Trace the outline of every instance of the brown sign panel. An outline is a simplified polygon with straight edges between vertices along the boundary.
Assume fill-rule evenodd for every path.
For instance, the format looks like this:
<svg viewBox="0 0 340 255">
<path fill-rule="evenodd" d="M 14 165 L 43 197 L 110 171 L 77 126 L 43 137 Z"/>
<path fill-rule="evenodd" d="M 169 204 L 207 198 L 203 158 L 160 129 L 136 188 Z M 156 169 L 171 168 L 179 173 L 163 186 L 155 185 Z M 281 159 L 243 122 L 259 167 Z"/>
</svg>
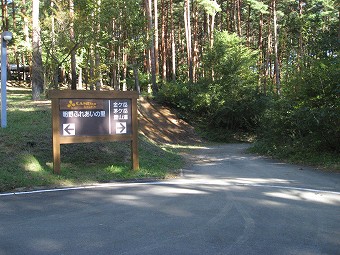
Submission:
<svg viewBox="0 0 340 255">
<path fill-rule="evenodd" d="M 49 95 L 52 100 L 53 145 L 54 170 L 55 174 L 60 172 L 60 144 L 92 142 L 99 141 L 118 141 L 131 140 L 131 155 L 133 163 L 133 169 L 139 169 L 138 156 L 138 147 L 137 142 L 138 138 L 137 117 L 137 104 L 138 92 L 96 91 L 71 91 L 67 90 L 63 91 L 55 90 L 50 90 Z"/>
<path fill-rule="evenodd" d="M 131 99 L 90 100 L 74 99 L 60 99 L 60 136 L 88 136 L 120 134 L 131 134 L 132 130 Z"/>
</svg>

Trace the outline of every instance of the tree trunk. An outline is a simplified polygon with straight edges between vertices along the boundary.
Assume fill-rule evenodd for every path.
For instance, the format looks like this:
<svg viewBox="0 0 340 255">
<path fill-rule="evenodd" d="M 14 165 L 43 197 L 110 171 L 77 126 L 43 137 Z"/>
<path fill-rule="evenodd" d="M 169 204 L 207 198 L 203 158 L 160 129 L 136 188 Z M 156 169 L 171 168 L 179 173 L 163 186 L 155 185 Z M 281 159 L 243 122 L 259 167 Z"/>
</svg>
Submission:
<svg viewBox="0 0 340 255">
<path fill-rule="evenodd" d="M 73 47 L 71 53 L 71 89 L 76 91 L 77 87 L 76 66 L 76 47 Z M 74 43 L 75 43 L 75 39 L 74 22 L 74 4 L 73 0 L 69 0 L 69 5 L 70 23 L 70 32 L 69 30 L 70 36 L 70 41 Z"/>
<path fill-rule="evenodd" d="M 298 60 L 297 58 L 298 65 L 297 63 L 299 73 L 301 71 L 302 59 L 303 54 L 304 56 L 303 47 L 303 38 L 302 29 L 303 31 L 302 24 L 300 28 L 299 26 L 299 50 L 297 56 Z M 300 0 L 299 1 L 299 6 L 298 4 L 299 12 L 299 18 L 302 19 L 303 7 L 303 2 Z"/>
<path fill-rule="evenodd" d="M 215 18 L 215 14 L 211 15 L 210 31 L 210 45 L 211 49 L 213 47 L 214 39 L 214 32 Z"/>
<path fill-rule="evenodd" d="M 198 77 L 197 72 L 199 65 L 199 60 L 198 62 L 199 54 L 199 47 L 198 36 L 199 30 L 198 19 L 199 19 L 198 15 L 198 11 L 197 4 L 194 4 L 193 11 L 193 21 L 194 25 L 193 26 L 194 30 L 193 35 L 193 74 L 193 82 L 197 82 Z"/>
<path fill-rule="evenodd" d="M 96 20 L 95 37 L 96 40 L 95 45 L 95 75 L 96 83 L 95 81 L 96 90 L 100 90 L 102 86 L 102 78 L 101 65 L 100 50 L 99 52 L 100 46 L 100 32 L 101 28 L 100 24 L 101 0 L 97 0 Z"/>
<path fill-rule="evenodd" d="M 246 33 L 246 37 L 247 47 L 250 47 L 250 24 L 251 8 L 250 4 L 248 4 L 248 11 L 247 24 Z"/>
<path fill-rule="evenodd" d="M 50 7 L 52 11 L 51 16 L 51 48 L 50 53 L 52 56 L 52 60 L 51 69 L 53 70 L 52 79 L 52 85 L 54 89 L 58 89 L 59 71 L 59 65 L 57 61 L 55 60 L 54 56 L 56 55 L 55 52 L 56 47 L 55 46 L 55 25 L 54 6 L 54 1 L 51 1 L 50 3 Z"/>
<path fill-rule="evenodd" d="M 96 43 L 95 54 L 95 72 L 96 86 L 96 90 L 100 90 L 102 86 L 102 75 L 100 65 L 101 67 L 101 62 L 99 50 L 99 42 Z"/>
<path fill-rule="evenodd" d="M 127 60 L 128 56 L 123 46 L 123 52 L 122 57 L 123 61 L 122 66 L 122 91 L 127 91 Z"/>
<path fill-rule="evenodd" d="M 15 57 L 15 61 L 17 66 L 17 78 L 20 82 L 22 80 L 21 77 L 20 59 L 19 54 L 17 50 L 17 45 L 13 45 L 13 49 Z M 16 12 L 17 6 L 16 8 L 15 2 L 12 2 L 12 9 L 13 27 L 13 31 L 16 31 L 17 29 L 16 22 Z M 24 73 L 24 70 L 23 71 Z"/>
<path fill-rule="evenodd" d="M 110 44 L 110 61 L 112 64 L 110 66 L 110 81 L 109 85 L 115 90 L 119 90 L 119 86 L 117 86 L 117 64 L 115 48 L 113 44 Z"/>
<path fill-rule="evenodd" d="M 276 0 L 273 0 L 272 4 L 273 14 L 273 20 L 274 36 L 273 41 L 274 39 L 274 58 L 275 56 L 274 65 L 275 75 L 276 87 L 276 91 L 279 96 L 281 94 L 280 75 L 280 70 L 278 52 L 278 40 L 277 23 L 276 4 Z"/>
<path fill-rule="evenodd" d="M 263 65 L 264 71 L 264 81 L 263 79 L 264 86 L 265 88 L 269 87 L 267 85 L 267 81 L 270 80 L 271 80 L 271 70 L 272 62 L 271 64 L 272 46 L 272 36 L 271 21 L 271 17 L 269 17 L 267 23 L 267 46 L 265 52 L 265 64 Z M 270 88 L 271 90 L 271 87 Z"/>
<path fill-rule="evenodd" d="M 259 88 L 261 88 L 263 72 L 264 72 L 263 61 L 264 63 L 263 52 L 263 15 L 264 14 L 260 13 L 259 25 L 258 34 L 258 49 L 259 53 L 258 68 L 258 76 L 259 76 L 258 80 L 258 84 Z M 264 83 L 263 88 L 263 93 L 266 94 L 266 88 Z"/>
<path fill-rule="evenodd" d="M 4 31 L 8 31 L 9 26 L 8 13 L 8 0 L 3 0 L 1 1 L 2 5 L 2 27 Z"/>
<path fill-rule="evenodd" d="M 233 27 L 234 31 L 232 32 L 238 33 L 238 28 L 237 13 L 238 15 L 237 8 L 238 0 L 233 0 L 234 4 L 233 5 L 233 22 L 234 26 Z"/>
<path fill-rule="evenodd" d="M 28 45 L 29 45 L 29 27 L 26 8 L 26 0 L 22 0 L 22 5 L 21 10 L 22 16 L 21 14 L 22 19 L 23 27 L 24 40 L 27 46 Z M 24 68 L 26 64 L 31 62 L 29 56 L 27 60 L 25 54 L 22 54 L 22 62 L 24 66 Z M 26 71 L 24 71 L 23 74 L 23 79 L 26 80 Z"/>
<path fill-rule="evenodd" d="M 237 0 L 237 32 L 240 37 L 242 36 L 241 20 L 241 0 Z"/>
<path fill-rule="evenodd" d="M 231 32 L 231 5 L 230 1 L 227 1 L 226 6 L 226 23 L 227 31 Z"/>
<path fill-rule="evenodd" d="M 175 36 L 174 22 L 173 7 L 173 0 L 170 0 L 170 8 L 171 30 L 171 54 L 172 72 L 172 80 L 175 81 L 176 79 L 176 53 Z"/>
<path fill-rule="evenodd" d="M 119 43 L 117 51 L 117 58 L 116 56 L 117 61 L 117 65 L 116 70 L 117 70 L 116 74 L 117 72 L 116 79 L 116 83 L 115 90 L 119 91 L 120 90 L 121 90 L 120 84 L 121 82 L 121 71 L 120 73 L 121 67 L 121 61 L 119 61 L 120 55 L 122 55 L 124 54 L 121 54 L 122 50 L 122 47 Z"/>
<path fill-rule="evenodd" d="M 191 82 L 193 82 L 193 69 L 192 52 L 191 33 L 190 13 L 190 0 L 185 0 L 184 9 L 184 19 L 186 36 L 187 54 L 188 74 L 190 83 Z"/>
<path fill-rule="evenodd" d="M 159 38 L 158 21 L 158 5 L 157 1 L 159 0 L 154 0 L 154 47 L 155 63 L 155 67 L 156 77 L 160 76 L 159 75 Z"/>
<path fill-rule="evenodd" d="M 95 73 L 94 69 L 95 69 L 94 59 L 94 55 L 93 44 L 91 44 L 90 47 L 88 56 L 89 58 L 89 60 L 88 60 L 90 68 L 89 69 L 89 73 L 88 77 L 89 77 L 90 90 L 94 90 L 94 85 Z"/>
<path fill-rule="evenodd" d="M 338 16 L 338 25 L 339 23 L 338 28 L 338 42 L 340 42 L 340 4 L 339 6 L 338 9 L 339 7 Z"/>
<path fill-rule="evenodd" d="M 139 80 L 138 71 L 138 65 L 136 60 L 134 60 L 133 65 L 133 71 L 135 83 L 135 88 L 139 95 L 141 93 Z"/>
<path fill-rule="evenodd" d="M 40 36 L 39 13 L 39 0 L 33 0 L 32 11 L 32 79 L 31 84 L 32 82 L 32 100 L 40 100 L 42 92 L 43 94 L 44 88 L 43 65 L 42 63 L 41 40 Z"/>
<path fill-rule="evenodd" d="M 166 55 L 167 51 L 167 43 L 166 31 L 167 33 L 166 24 L 167 10 L 166 5 L 164 0 L 162 0 L 162 8 L 161 29 L 162 27 L 161 36 L 161 43 L 162 61 L 162 80 L 165 81 L 166 81 L 167 75 L 167 59 Z"/>
<path fill-rule="evenodd" d="M 151 70 L 151 75 L 152 91 L 153 93 L 157 93 L 158 92 L 158 88 L 156 80 L 156 73 L 155 56 L 154 37 L 153 33 L 149 33 L 151 34 L 150 42 L 150 50 Z M 148 28 L 149 32 L 152 32 L 154 28 L 153 26 L 152 17 L 152 4 L 151 0 L 145 0 L 145 5 L 148 23 Z"/>
</svg>

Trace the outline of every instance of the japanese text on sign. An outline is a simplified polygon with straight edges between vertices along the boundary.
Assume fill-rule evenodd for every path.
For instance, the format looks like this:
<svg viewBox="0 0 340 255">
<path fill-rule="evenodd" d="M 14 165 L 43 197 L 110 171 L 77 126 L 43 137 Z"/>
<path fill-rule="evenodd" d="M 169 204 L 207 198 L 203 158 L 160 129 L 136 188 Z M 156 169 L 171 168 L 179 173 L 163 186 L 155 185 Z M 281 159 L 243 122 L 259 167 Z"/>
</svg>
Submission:
<svg viewBox="0 0 340 255">
<path fill-rule="evenodd" d="M 117 134 L 131 134 L 132 130 L 131 105 L 131 99 L 109 99 L 105 100 L 95 99 L 60 99 L 60 117 L 61 121 L 60 125 L 61 135 L 66 136 L 77 136 Z M 74 130 L 71 132 L 68 124 L 74 125 Z M 61 124 L 67 124 L 65 127 Z"/>
<path fill-rule="evenodd" d="M 105 118 L 106 116 L 106 115 L 105 111 L 63 111 L 62 113 L 62 117 L 65 118 L 91 118 L 95 117 L 100 118 Z"/>
<path fill-rule="evenodd" d="M 128 106 L 128 102 L 124 101 L 126 102 L 114 102 L 113 105 L 114 108 L 127 108 Z"/>
<path fill-rule="evenodd" d="M 128 102 L 124 101 L 120 102 L 115 101 L 114 103 L 113 101 L 113 119 L 116 120 L 128 120 L 129 118 L 128 112 L 129 114 L 128 106 L 129 106 Z"/>
</svg>

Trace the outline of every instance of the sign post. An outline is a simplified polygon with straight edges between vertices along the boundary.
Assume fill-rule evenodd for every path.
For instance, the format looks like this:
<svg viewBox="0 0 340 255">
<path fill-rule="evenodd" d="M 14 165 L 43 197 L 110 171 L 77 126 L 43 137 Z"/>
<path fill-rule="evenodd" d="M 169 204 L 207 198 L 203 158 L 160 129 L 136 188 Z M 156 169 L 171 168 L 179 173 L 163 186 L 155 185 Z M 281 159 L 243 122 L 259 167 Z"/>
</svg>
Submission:
<svg viewBox="0 0 340 255">
<path fill-rule="evenodd" d="M 7 90 L 6 85 L 7 87 L 7 42 L 11 40 L 12 38 L 12 33 L 8 31 L 4 31 L 1 35 L 1 127 L 6 129 L 7 125 Z"/>
<path fill-rule="evenodd" d="M 87 143 L 100 141 L 104 142 L 117 141 L 131 141 L 131 151 L 132 167 L 135 171 L 139 168 L 138 145 L 137 101 L 138 93 L 130 91 L 125 92 L 119 91 L 87 91 L 65 90 L 49 90 L 49 96 L 52 101 L 52 116 L 53 148 L 53 172 L 59 174 L 61 166 L 60 153 L 60 145 L 74 143 Z"/>
</svg>

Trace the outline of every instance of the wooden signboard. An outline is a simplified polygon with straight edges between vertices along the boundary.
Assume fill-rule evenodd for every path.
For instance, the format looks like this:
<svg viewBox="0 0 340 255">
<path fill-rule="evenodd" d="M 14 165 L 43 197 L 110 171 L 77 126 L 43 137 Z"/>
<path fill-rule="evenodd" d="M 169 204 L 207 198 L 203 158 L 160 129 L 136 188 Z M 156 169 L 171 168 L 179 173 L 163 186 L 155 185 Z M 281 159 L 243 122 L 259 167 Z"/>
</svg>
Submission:
<svg viewBox="0 0 340 255">
<path fill-rule="evenodd" d="M 138 149 L 137 103 L 138 93 L 130 91 L 123 92 L 121 91 L 87 91 L 65 90 L 49 90 L 49 96 L 52 102 L 53 149 L 53 172 L 59 174 L 60 172 L 60 144 L 80 143 L 120 141 L 131 141 L 131 152 L 132 166 L 135 171 L 139 168 Z"/>
</svg>

